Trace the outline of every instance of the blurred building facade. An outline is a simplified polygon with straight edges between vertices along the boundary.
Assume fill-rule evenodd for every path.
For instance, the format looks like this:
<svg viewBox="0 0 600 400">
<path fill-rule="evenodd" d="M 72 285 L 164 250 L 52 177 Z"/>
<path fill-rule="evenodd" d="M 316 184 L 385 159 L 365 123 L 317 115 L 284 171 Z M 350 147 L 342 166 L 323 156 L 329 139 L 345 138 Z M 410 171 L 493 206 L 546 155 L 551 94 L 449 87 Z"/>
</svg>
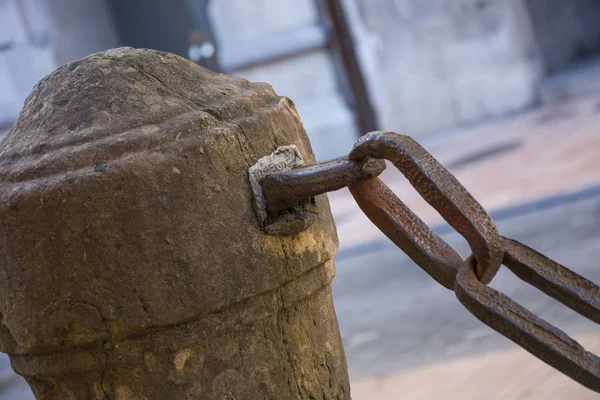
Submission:
<svg viewBox="0 0 600 400">
<path fill-rule="evenodd" d="M 377 128 L 397 131 L 416 136 L 442 132 L 521 110 L 542 101 L 549 102 L 599 89 L 600 64 L 595 57 L 600 54 L 600 2 L 588 0 L 245 0 L 0 0 L 0 125 L 8 126 L 17 116 L 23 101 L 37 79 L 64 63 L 94 52 L 121 45 L 155 48 L 179 54 L 218 71 L 272 84 L 277 93 L 294 99 L 319 159 L 345 154 L 361 132 Z"/>
</svg>

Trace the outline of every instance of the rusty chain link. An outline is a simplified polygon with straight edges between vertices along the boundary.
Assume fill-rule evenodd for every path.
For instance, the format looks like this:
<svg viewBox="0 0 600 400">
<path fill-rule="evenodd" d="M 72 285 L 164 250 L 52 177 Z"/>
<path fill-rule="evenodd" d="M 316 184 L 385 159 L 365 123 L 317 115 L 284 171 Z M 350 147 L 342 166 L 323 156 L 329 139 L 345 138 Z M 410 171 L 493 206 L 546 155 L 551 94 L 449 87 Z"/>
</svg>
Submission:
<svg viewBox="0 0 600 400">
<path fill-rule="evenodd" d="M 516 276 L 596 323 L 600 323 L 600 287 L 525 245 L 500 235 L 494 222 L 481 206 L 448 170 L 422 147 L 408 136 L 379 131 L 366 134 L 360 138 L 348 156 L 268 176 L 262 182 L 269 213 L 275 214 L 301 200 L 348 185 L 351 193 L 361 209 L 374 224 L 418 265 L 443 286 L 453 291 L 465 308 L 481 321 L 551 366 L 592 390 L 600 393 L 600 358 L 588 352 L 578 343 L 563 332 L 524 308 L 506 296 L 487 286 L 502 264 L 508 267 Z M 377 177 L 384 169 L 381 159 L 389 160 L 408 180 L 424 199 L 459 233 L 466 239 L 473 254 L 465 260 L 416 215 Z"/>
</svg>

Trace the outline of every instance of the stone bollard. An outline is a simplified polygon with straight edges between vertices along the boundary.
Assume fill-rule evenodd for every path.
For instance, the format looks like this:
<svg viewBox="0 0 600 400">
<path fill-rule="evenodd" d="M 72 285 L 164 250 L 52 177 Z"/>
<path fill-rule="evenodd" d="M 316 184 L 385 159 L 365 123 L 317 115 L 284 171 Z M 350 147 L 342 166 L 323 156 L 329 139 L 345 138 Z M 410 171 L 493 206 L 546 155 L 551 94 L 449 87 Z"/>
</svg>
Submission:
<svg viewBox="0 0 600 400">
<path fill-rule="evenodd" d="M 280 146 L 296 145 L 306 162 L 314 162 L 310 145 L 292 101 L 276 95 L 269 85 L 216 74 L 174 55 L 155 51 L 122 48 L 95 54 L 60 68 L 36 84 L 12 130 L 0 145 L 0 350 L 9 354 L 14 371 L 24 376 L 39 399 L 350 399 L 347 368 L 331 296 L 337 238 L 326 196 L 316 198 L 317 218 L 310 228 L 294 236 L 265 235 L 256 216 L 248 175 L 248 167 Z"/>
</svg>

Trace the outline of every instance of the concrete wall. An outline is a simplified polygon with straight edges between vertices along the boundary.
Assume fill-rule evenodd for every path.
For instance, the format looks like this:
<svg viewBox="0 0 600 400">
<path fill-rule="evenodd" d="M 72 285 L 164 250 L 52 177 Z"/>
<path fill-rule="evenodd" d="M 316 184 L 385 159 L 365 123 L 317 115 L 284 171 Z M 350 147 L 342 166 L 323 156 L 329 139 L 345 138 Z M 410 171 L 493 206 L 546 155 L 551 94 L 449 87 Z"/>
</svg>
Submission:
<svg viewBox="0 0 600 400">
<path fill-rule="evenodd" d="M 187 7 L 186 0 L 104 0 L 111 12 L 121 44 L 138 48 L 149 48 L 174 53 L 184 57 L 188 57 L 190 34 L 193 29 L 193 16 Z"/>
<path fill-rule="evenodd" d="M 57 65 L 61 65 L 73 60 L 78 59 L 93 53 L 119 46 L 119 40 L 109 8 L 105 0 L 45 0 L 51 12 L 53 27 L 52 35 L 53 39 L 52 43 Z"/>
<path fill-rule="evenodd" d="M 554 73 L 562 71 L 572 66 L 577 62 L 600 54 L 600 2 L 596 0 L 526 0 L 533 25 L 537 43 L 543 56 L 546 67 L 549 73 Z"/>
<path fill-rule="evenodd" d="M 234 45 L 243 42 L 249 42 L 277 32 L 315 23 L 319 17 L 313 0 L 255 0 L 251 1 L 245 0 L 211 0 L 209 7 L 209 12 L 214 24 L 214 32 L 218 39 L 220 45 L 225 47 Z"/>
<path fill-rule="evenodd" d="M 38 79 L 49 73 L 62 64 L 77 58 L 118 45 L 110 15 L 103 0 L 0 0 L 0 126 L 9 125 L 16 119 L 24 101 Z"/>
<path fill-rule="evenodd" d="M 226 73 L 242 76 L 252 81 L 262 81 L 271 84 L 277 93 L 291 98 L 295 103 L 311 141 L 315 153 L 318 159 L 325 159 L 345 154 L 350 150 L 358 136 L 353 115 L 345 101 L 337 81 L 337 74 L 331 54 L 325 47 L 307 52 L 300 52 L 295 56 L 256 65 L 237 68 Z M 319 21 L 319 14 L 314 0 L 217 0 L 210 3 L 209 12 L 217 42 L 218 52 L 222 58 L 233 59 L 231 52 L 241 48 L 250 57 L 250 49 L 257 53 L 266 51 L 263 39 L 268 37 L 275 38 L 294 30 L 314 31 L 321 28 Z"/>
<path fill-rule="evenodd" d="M 22 106 L 23 101 L 37 80 L 55 68 L 54 56 L 51 45 L 51 35 L 52 31 L 51 22 L 47 16 L 48 10 L 43 0 L 2 0 L 0 4 L 0 126 L 11 124 L 17 116 Z"/>
<path fill-rule="evenodd" d="M 536 87 L 544 72 L 524 0 L 341 0 L 347 12 L 364 76 L 381 128 L 421 135 L 483 120 L 527 107 L 536 100 Z M 102 0 L 0 0 L 0 124 L 12 121 L 36 80 L 64 62 L 117 45 L 119 41 L 107 2 Z M 352 113 L 339 88 L 337 70 L 326 46 L 285 59 L 235 68 L 225 72 L 246 77 L 251 80 L 271 82 L 277 92 L 294 99 L 319 159 L 324 159 L 346 153 L 358 135 Z M 314 33 L 322 29 L 314 0 L 214 0 L 209 3 L 209 14 L 221 56 L 260 53 L 266 38 L 282 37 L 280 47 L 285 46 L 284 33 L 304 28 Z M 528 0 L 532 4 L 541 4 L 541 0 Z"/>
<path fill-rule="evenodd" d="M 531 26 L 523 0 L 342 0 L 352 24 L 356 45 L 382 128 L 418 135 L 479 121 L 525 108 L 536 100 L 536 86 L 543 74 L 541 60 L 534 41 Z"/>
</svg>

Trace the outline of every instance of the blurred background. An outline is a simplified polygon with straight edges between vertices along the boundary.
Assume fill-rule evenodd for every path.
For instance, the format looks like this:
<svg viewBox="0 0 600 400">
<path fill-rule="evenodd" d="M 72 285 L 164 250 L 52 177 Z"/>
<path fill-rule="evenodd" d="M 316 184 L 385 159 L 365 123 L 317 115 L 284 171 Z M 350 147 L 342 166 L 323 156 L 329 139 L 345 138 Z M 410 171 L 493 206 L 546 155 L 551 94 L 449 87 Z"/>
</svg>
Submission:
<svg viewBox="0 0 600 400">
<path fill-rule="evenodd" d="M 124 45 L 171 51 L 213 70 L 271 84 L 278 93 L 294 100 L 319 160 L 346 154 L 361 133 L 381 128 L 411 135 L 448 167 L 495 218 L 502 234 L 522 241 L 594 281 L 600 282 L 600 4 L 594 0 L 67 0 L 0 0 L 0 138 L 10 129 L 35 81 L 65 63 L 97 51 Z M 533 399 L 596 398 L 595 394 L 567 379 L 476 320 L 459 304 L 452 293 L 439 286 L 368 222 L 345 189 L 329 195 L 340 238 L 334 299 L 348 359 L 354 399 Z M 600 329 L 502 270 L 491 285 L 570 334 L 590 350 L 600 352 Z M 427 205 L 392 166 L 382 176 L 401 198 L 465 257 L 469 255 L 467 244 Z M 13 374 L 5 355 L 0 360 L 0 399 L 32 399 L 24 380 Z"/>
</svg>

